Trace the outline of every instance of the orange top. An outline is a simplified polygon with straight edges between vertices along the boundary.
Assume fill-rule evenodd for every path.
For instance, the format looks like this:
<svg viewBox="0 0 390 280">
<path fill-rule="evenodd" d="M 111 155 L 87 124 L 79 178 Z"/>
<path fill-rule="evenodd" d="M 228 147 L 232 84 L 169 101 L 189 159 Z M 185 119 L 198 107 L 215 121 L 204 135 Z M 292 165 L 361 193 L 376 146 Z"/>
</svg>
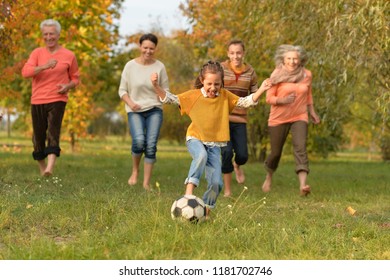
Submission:
<svg viewBox="0 0 390 280">
<path fill-rule="evenodd" d="M 32 89 L 31 104 L 45 104 L 60 101 L 67 102 L 68 98 L 68 94 L 58 94 L 58 84 L 67 84 L 72 80 L 76 86 L 79 84 L 79 72 L 76 58 L 73 52 L 67 49 L 62 47 L 52 55 L 45 47 L 34 49 L 22 70 L 22 76 L 26 78 L 32 78 Z M 45 64 L 50 58 L 58 60 L 58 62 L 54 69 L 48 69 L 43 71 L 38 74 L 34 75 L 35 67 Z"/>
<path fill-rule="evenodd" d="M 275 126 L 280 125 L 285 123 L 289 123 L 299 121 L 303 121 L 308 122 L 308 115 L 307 106 L 313 104 L 311 82 L 312 84 L 312 75 L 309 70 L 305 69 L 305 78 L 301 81 L 297 83 L 280 83 L 275 85 L 267 91 L 266 98 L 266 102 L 271 105 L 270 116 L 269 114 L 268 125 L 271 126 Z M 277 99 L 281 97 L 285 97 L 289 95 L 294 92 L 296 93 L 296 97 L 293 103 L 287 104 L 280 104 L 276 105 Z"/>
<path fill-rule="evenodd" d="M 225 142 L 230 140 L 229 125 L 229 115 L 235 107 L 239 98 L 238 96 L 224 89 L 221 89 L 218 96 L 214 98 L 203 97 L 200 89 L 194 89 L 177 95 L 180 101 L 180 109 L 182 115 L 186 114 L 190 117 L 192 121 L 187 130 L 187 137 L 193 137 L 204 142 Z"/>
</svg>

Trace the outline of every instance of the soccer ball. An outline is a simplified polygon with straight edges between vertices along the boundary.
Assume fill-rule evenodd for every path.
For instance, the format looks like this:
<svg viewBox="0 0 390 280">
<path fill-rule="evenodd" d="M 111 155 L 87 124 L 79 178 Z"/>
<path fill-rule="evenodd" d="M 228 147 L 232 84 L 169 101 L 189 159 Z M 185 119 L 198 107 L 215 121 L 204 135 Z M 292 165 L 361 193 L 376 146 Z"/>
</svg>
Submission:
<svg viewBox="0 0 390 280">
<path fill-rule="evenodd" d="M 206 213 L 206 207 L 202 199 L 199 198 L 194 195 L 185 195 L 180 197 L 173 202 L 171 209 L 171 217 L 174 219 L 178 219 L 185 220 L 196 223 L 204 220 Z"/>
</svg>

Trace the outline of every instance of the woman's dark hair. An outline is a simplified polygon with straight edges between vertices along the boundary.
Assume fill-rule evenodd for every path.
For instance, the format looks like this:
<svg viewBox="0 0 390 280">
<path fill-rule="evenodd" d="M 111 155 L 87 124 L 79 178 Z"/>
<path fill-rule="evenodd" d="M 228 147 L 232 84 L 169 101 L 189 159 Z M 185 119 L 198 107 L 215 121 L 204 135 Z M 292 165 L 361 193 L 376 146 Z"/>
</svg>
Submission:
<svg viewBox="0 0 390 280">
<path fill-rule="evenodd" d="M 203 65 L 200 71 L 200 73 L 196 80 L 195 79 L 194 87 L 197 89 L 199 89 L 203 87 L 203 85 L 201 81 L 205 79 L 205 77 L 206 73 L 210 73 L 215 74 L 220 73 L 222 82 L 222 87 L 224 87 L 224 72 L 223 68 L 219 62 L 215 61 L 208 61 L 207 63 Z"/>
<path fill-rule="evenodd" d="M 143 41 L 148 40 L 152 42 L 157 46 L 158 42 L 158 40 L 157 36 L 151 33 L 147 33 L 147 34 L 142 35 L 139 40 L 139 44 L 142 44 Z"/>
</svg>

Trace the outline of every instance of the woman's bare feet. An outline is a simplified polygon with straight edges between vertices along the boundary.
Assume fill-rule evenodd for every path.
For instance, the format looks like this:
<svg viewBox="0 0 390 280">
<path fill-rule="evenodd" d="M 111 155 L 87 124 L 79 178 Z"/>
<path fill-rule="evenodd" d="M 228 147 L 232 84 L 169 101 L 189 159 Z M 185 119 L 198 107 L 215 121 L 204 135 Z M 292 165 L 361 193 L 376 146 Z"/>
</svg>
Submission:
<svg viewBox="0 0 390 280">
<path fill-rule="evenodd" d="M 271 191 L 272 179 L 272 175 L 271 173 L 267 173 L 266 178 L 263 184 L 262 189 L 263 192 L 267 193 Z"/>
<path fill-rule="evenodd" d="M 131 187 L 132 186 L 137 184 L 138 173 L 133 171 L 129 179 L 128 178 L 128 183 Z"/>
<path fill-rule="evenodd" d="M 233 164 L 236 177 L 236 181 L 240 184 L 244 183 L 245 181 L 245 175 L 243 170 L 239 168 L 241 167 L 234 162 Z"/>
<path fill-rule="evenodd" d="M 309 185 L 307 185 L 305 186 L 300 188 L 300 196 L 306 196 L 310 194 L 311 193 L 311 189 Z"/>
</svg>

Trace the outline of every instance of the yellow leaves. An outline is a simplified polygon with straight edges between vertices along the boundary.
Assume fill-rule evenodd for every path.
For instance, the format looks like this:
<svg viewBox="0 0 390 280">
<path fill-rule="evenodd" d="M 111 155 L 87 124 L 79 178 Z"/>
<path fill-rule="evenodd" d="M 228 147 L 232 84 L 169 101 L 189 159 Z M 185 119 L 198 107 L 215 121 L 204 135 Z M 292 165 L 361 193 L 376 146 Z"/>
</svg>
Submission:
<svg viewBox="0 0 390 280">
<path fill-rule="evenodd" d="M 160 184 L 158 181 L 156 181 L 155 186 L 155 188 L 158 194 L 160 194 L 161 193 Z"/>
<path fill-rule="evenodd" d="M 238 32 L 237 27 L 242 20 L 242 14 L 237 11 L 234 7 L 235 4 L 228 1 L 211 0 L 207 1 L 187 1 L 187 6 L 181 5 L 180 7 L 184 14 L 193 22 L 192 31 L 189 35 L 193 45 L 198 45 L 199 47 L 194 49 L 195 56 L 201 55 L 207 56 L 208 58 L 219 59 L 225 57 L 226 51 L 226 44 L 233 36 L 234 32 Z M 231 16 L 234 13 L 234 21 Z M 218 10 L 218 14 L 214 12 Z"/>
<path fill-rule="evenodd" d="M 347 212 L 352 216 L 354 216 L 356 214 L 356 210 L 354 209 L 350 206 L 349 205 L 346 209 Z"/>
<path fill-rule="evenodd" d="M 80 35 L 80 36 L 85 37 L 87 36 L 87 32 L 88 32 L 87 28 L 83 26 L 80 26 L 78 29 L 78 31 Z"/>
<path fill-rule="evenodd" d="M 105 19 L 106 23 L 110 25 L 114 24 L 113 23 L 113 20 L 111 15 L 107 15 L 107 17 Z"/>
<path fill-rule="evenodd" d="M 92 97 L 90 92 L 86 88 L 81 85 L 75 90 L 70 93 L 64 117 L 63 126 L 67 131 L 71 131 L 76 136 L 80 136 L 85 135 L 88 126 L 91 119 L 91 114 L 93 107 Z"/>
</svg>

